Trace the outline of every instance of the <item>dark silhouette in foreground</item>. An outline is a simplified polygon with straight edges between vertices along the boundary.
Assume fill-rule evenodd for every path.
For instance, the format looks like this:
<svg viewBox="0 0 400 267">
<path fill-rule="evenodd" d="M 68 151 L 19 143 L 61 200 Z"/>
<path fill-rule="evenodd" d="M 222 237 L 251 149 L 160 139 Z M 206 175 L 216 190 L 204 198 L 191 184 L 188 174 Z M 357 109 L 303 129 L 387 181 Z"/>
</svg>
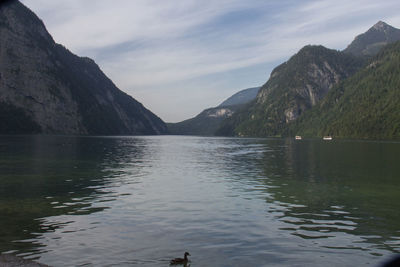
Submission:
<svg viewBox="0 0 400 267">
<path fill-rule="evenodd" d="M 177 258 L 173 259 L 170 261 L 170 265 L 178 265 L 178 264 L 187 266 L 187 265 L 189 261 L 187 256 L 192 256 L 187 252 L 184 253 L 184 258 Z"/>
<path fill-rule="evenodd" d="M 400 265 L 400 256 L 397 256 L 393 258 L 392 259 L 385 262 L 382 266 L 383 267 L 399 267 Z"/>
</svg>

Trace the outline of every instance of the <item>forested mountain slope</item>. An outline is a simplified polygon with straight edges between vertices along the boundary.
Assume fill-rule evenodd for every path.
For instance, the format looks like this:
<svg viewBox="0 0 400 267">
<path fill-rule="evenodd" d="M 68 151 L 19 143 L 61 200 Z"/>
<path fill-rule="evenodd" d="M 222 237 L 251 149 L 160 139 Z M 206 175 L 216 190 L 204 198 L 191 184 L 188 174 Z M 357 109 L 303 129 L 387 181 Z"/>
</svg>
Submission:
<svg viewBox="0 0 400 267">
<path fill-rule="evenodd" d="M 76 56 L 64 47 L 56 43 L 47 31 L 42 21 L 32 12 L 18 1 L 9 1 L 0 3 L 0 134 L 28 134 L 33 133 L 56 134 L 77 134 L 104 135 L 159 134 L 166 133 L 167 129 L 163 121 L 130 96 L 119 90 L 105 75 L 94 61 L 88 58 Z"/>
</svg>

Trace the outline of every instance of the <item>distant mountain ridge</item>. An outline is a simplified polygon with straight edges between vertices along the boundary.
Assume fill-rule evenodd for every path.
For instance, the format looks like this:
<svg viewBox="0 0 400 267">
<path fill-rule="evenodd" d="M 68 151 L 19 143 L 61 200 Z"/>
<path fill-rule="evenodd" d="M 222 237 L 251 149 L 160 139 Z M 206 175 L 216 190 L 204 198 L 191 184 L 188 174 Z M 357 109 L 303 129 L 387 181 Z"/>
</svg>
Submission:
<svg viewBox="0 0 400 267">
<path fill-rule="evenodd" d="M 307 46 L 303 48 L 295 55 L 272 71 L 270 78 L 257 95 L 256 100 L 231 116 L 221 123 L 221 127 L 215 131 L 217 135 L 255 136 L 259 137 L 268 136 L 287 136 L 301 134 L 312 136 L 318 136 L 332 134 L 342 137 L 363 138 L 400 138 L 398 132 L 400 113 L 400 108 L 396 103 L 400 102 L 398 94 L 400 83 L 396 77 L 399 66 L 396 48 L 385 48 L 389 45 L 399 39 L 399 30 L 380 21 L 365 33 L 358 36 L 343 52 L 329 49 L 321 46 Z M 354 130 L 351 126 L 353 119 L 355 123 Z M 386 52 L 391 56 L 381 56 Z M 370 118 L 371 124 L 365 117 Z M 374 129 L 373 123 L 377 124 Z"/>
<path fill-rule="evenodd" d="M 104 74 L 93 60 L 75 55 L 61 45 L 55 43 L 42 22 L 35 14 L 18 1 L 1 2 L 0 9 L 0 107 L 1 114 L 0 127 L 0 134 L 18 134 L 41 133 L 47 134 L 110 135 L 162 134 L 168 132 L 165 123 L 159 118 L 130 96 L 118 89 Z"/>
<path fill-rule="evenodd" d="M 260 89 L 260 87 L 253 87 L 255 88 L 250 88 L 242 90 L 235 94 L 230 97 L 221 103 L 218 107 L 224 107 L 245 104 L 255 99 Z"/>
<path fill-rule="evenodd" d="M 236 93 L 224 101 L 216 107 L 204 110 L 199 114 L 196 117 L 176 123 L 168 123 L 168 129 L 170 134 L 181 135 L 194 135 L 211 136 L 215 134 L 216 130 L 220 127 L 222 122 L 226 119 L 229 118 L 236 112 L 246 104 L 255 99 L 260 88 L 261 87 L 255 87 L 242 90 Z"/>
</svg>

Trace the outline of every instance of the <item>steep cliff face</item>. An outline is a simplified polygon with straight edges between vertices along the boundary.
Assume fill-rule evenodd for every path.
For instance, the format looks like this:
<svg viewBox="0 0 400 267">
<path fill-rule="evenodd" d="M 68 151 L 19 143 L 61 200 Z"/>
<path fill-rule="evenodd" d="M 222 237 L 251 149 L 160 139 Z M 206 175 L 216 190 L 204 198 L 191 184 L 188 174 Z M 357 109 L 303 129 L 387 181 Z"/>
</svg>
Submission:
<svg viewBox="0 0 400 267">
<path fill-rule="evenodd" d="M 394 63 L 386 65 L 381 70 L 381 77 L 385 77 L 390 80 L 378 80 L 376 71 L 365 79 L 351 79 L 357 72 L 362 70 L 370 59 L 386 46 L 400 39 L 400 30 L 380 21 L 363 34 L 357 36 L 353 42 L 342 52 L 328 49 L 321 46 L 307 46 L 302 49 L 288 61 L 277 67 L 272 73 L 269 80 L 261 89 L 255 101 L 223 122 L 215 134 L 220 135 L 259 136 L 279 136 L 293 134 L 319 135 L 333 133 L 343 136 L 360 137 L 368 137 L 373 136 L 382 138 L 383 134 L 377 134 L 371 125 L 368 129 L 362 126 L 368 125 L 367 120 L 361 120 L 356 133 L 352 131 L 351 126 L 342 131 L 340 130 L 341 124 L 337 123 L 333 126 L 328 125 L 334 118 L 342 116 L 339 109 L 333 108 L 327 112 L 322 114 L 320 104 L 333 89 L 349 79 L 352 87 L 357 88 L 357 93 L 342 99 L 348 109 L 343 121 L 343 129 L 345 126 L 344 121 L 350 125 L 352 120 L 352 109 L 361 100 L 365 106 L 357 111 L 358 112 L 364 108 L 370 106 L 371 110 L 375 110 L 374 114 L 382 114 L 383 112 L 378 111 L 381 107 L 386 110 L 385 106 L 376 98 L 377 94 L 372 91 L 368 93 L 374 97 L 366 96 L 362 89 L 366 80 L 370 83 L 385 89 L 382 93 L 391 92 L 389 95 L 393 96 L 396 87 L 392 83 L 395 70 L 387 68 L 389 65 L 395 67 Z M 393 112 L 379 117 L 385 124 L 381 129 L 386 129 L 386 138 L 393 138 L 396 134 L 387 130 L 388 118 L 396 118 L 397 114 L 393 116 Z M 368 68 L 373 70 L 381 63 L 377 60 L 369 63 Z M 339 98 L 329 100 L 330 106 L 335 106 Z M 378 121 L 374 120 L 375 125 L 382 125 Z M 386 88 L 388 84 L 392 86 L 391 90 Z M 347 88 L 346 92 L 356 92 Z M 370 113 L 369 118 L 377 117 Z M 368 110 L 364 110 L 365 114 L 369 114 Z M 390 97 L 385 98 L 389 103 Z M 337 94 L 341 90 L 335 90 Z M 301 123 L 297 121 L 301 118 Z"/>
<path fill-rule="evenodd" d="M 387 46 L 366 64 L 361 70 L 332 89 L 324 99 L 311 110 L 307 112 L 297 120 L 290 126 L 292 135 L 315 136 L 333 135 L 336 138 L 391 139 L 400 139 L 400 41 Z"/>
<path fill-rule="evenodd" d="M 39 18 L 18 1 L 9 1 L 0 5 L 0 110 L 7 112 L 2 114 L 5 119 L 0 122 L 0 133 L 7 133 L 80 134 L 116 135 L 127 134 L 160 134 L 166 132 L 166 125 L 156 116 L 131 97 L 121 91 L 106 77 L 93 60 L 76 56 L 60 45 L 56 44 Z"/>
<path fill-rule="evenodd" d="M 366 32 L 357 36 L 354 40 L 343 52 L 351 54 L 358 56 L 374 56 L 386 45 L 400 40 L 400 30 L 389 25 L 384 22 L 380 21 L 377 23 Z"/>
<path fill-rule="evenodd" d="M 272 72 L 270 80 L 264 85 L 257 97 L 257 103 L 261 105 L 266 105 L 273 109 L 280 109 L 279 103 L 288 105 L 286 107 L 282 107 L 284 112 L 285 122 L 295 120 L 301 113 L 310 108 L 320 101 L 335 84 L 351 75 L 361 66 L 361 62 L 355 58 L 334 50 L 328 49 L 322 46 L 307 46 L 302 49 L 287 62 L 279 66 Z"/>
<path fill-rule="evenodd" d="M 88 133 L 82 122 L 82 118 L 79 114 L 77 103 L 72 98 L 68 86 L 52 75 L 58 67 L 53 59 L 56 52 L 56 46 L 53 40 L 46 30 L 42 22 L 17 1 L 10 1 L 0 6 L 0 92 L 0 102 L 2 106 L 8 106 L 10 111 L 9 118 L 16 115 L 11 111 L 11 107 L 19 110 L 36 125 L 32 130 L 36 132 L 60 132 L 68 134 L 77 133 Z"/>
<path fill-rule="evenodd" d="M 247 136 L 269 136 L 280 135 L 285 132 L 287 124 L 295 120 L 305 111 L 316 105 L 328 92 L 333 86 L 351 75 L 362 66 L 364 61 L 353 56 L 334 50 L 328 49 L 322 46 L 307 46 L 302 49 L 288 61 L 274 69 L 268 81 L 260 90 L 254 103 L 244 110 L 234 115 L 231 123 L 235 134 Z"/>
</svg>

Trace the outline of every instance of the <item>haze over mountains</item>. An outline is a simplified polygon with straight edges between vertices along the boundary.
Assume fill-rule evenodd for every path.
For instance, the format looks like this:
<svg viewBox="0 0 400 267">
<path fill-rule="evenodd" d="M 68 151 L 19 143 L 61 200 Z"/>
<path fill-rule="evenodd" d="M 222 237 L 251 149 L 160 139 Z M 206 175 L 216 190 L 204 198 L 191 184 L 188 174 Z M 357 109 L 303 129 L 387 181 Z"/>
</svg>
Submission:
<svg viewBox="0 0 400 267">
<path fill-rule="evenodd" d="M 287 61 L 275 68 L 272 72 L 269 79 L 259 90 L 257 95 L 248 100 L 249 104 L 240 107 L 232 108 L 220 112 L 221 116 L 217 119 L 215 115 L 220 107 L 207 109 L 194 118 L 175 124 L 169 124 L 170 132 L 176 134 L 264 137 L 269 136 L 287 136 L 302 135 L 312 137 L 328 135 L 335 135 L 335 137 L 382 139 L 392 139 L 400 137 L 400 81 L 396 77 L 400 68 L 397 64 L 398 46 L 390 44 L 400 40 L 400 30 L 380 21 L 366 32 L 357 36 L 351 44 L 343 51 L 332 50 L 322 46 L 310 45 L 304 47 Z"/>
<path fill-rule="evenodd" d="M 236 130 L 238 135 L 265 136 L 273 136 L 281 134 L 285 129 L 287 124 L 295 120 L 305 111 L 316 105 L 328 92 L 333 86 L 356 72 L 357 68 L 361 67 L 363 61 L 353 56 L 328 49 L 322 46 L 306 46 L 290 59 L 273 70 L 270 78 L 266 84 L 262 87 L 254 103 L 246 109 L 235 115 L 232 120 L 237 126 Z"/>
<path fill-rule="evenodd" d="M 271 74 L 270 78 L 261 89 L 254 102 L 224 121 L 215 134 L 220 135 L 257 136 L 291 136 L 301 134 L 312 137 L 321 136 L 331 134 L 337 137 L 347 138 L 392 139 L 400 138 L 399 122 L 400 114 L 400 84 L 396 76 L 400 70 L 397 59 L 400 52 L 398 45 L 387 45 L 400 40 L 399 30 L 380 21 L 365 33 L 358 36 L 343 52 L 328 49 L 321 46 L 306 46 L 286 62 L 277 67 Z M 372 115 L 371 110 L 376 110 Z"/>
<path fill-rule="evenodd" d="M 255 87 L 242 90 L 228 98 L 216 107 L 206 109 L 196 116 L 196 117 L 176 123 L 168 123 L 168 129 L 170 134 L 181 135 L 200 135 L 209 136 L 214 135 L 216 131 L 220 128 L 221 124 L 224 120 L 229 118 L 237 111 L 245 105 L 255 99 L 260 88 L 261 87 Z"/>
<path fill-rule="evenodd" d="M 118 89 L 104 74 L 93 60 L 76 56 L 63 46 L 55 43 L 42 22 L 35 14 L 18 1 L 9 1 L 0 5 L 0 133 L 4 134 L 25 133 L 111 135 L 156 134 L 166 133 L 167 129 L 165 123 L 133 98 Z"/>
<path fill-rule="evenodd" d="M 167 125 L 159 118 L 130 96 L 121 91 L 104 74 L 93 60 L 72 54 L 67 48 L 55 43 L 40 19 L 19 1 L 9 1 L 0 5 L 0 134 L 25 134 L 40 133 L 45 134 L 114 135 L 165 134 L 169 131 L 173 134 L 192 135 L 255 136 L 291 136 L 299 134 L 312 137 L 330 134 L 345 138 L 395 139 L 400 138 L 400 92 L 400 77 L 399 54 L 400 30 L 380 21 L 364 33 L 360 35 L 343 51 L 332 50 L 319 45 L 309 45 L 302 48 L 286 62 L 273 69 L 269 80 L 260 88 L 250 88 L 237 93 L 217 107 L 206 109 L 194 118 L 177 123 Z"/>
<path fill-rule="evenodd" d="M 247 103 L 255 99 L 259 91 L 260 87 L 253 87 L 255 88 L 250 88 L 242 90 L 233 95 L 221 103 L 218 107 L 222 107 L 238 105 L 242 105 Z"/>
</svg>

